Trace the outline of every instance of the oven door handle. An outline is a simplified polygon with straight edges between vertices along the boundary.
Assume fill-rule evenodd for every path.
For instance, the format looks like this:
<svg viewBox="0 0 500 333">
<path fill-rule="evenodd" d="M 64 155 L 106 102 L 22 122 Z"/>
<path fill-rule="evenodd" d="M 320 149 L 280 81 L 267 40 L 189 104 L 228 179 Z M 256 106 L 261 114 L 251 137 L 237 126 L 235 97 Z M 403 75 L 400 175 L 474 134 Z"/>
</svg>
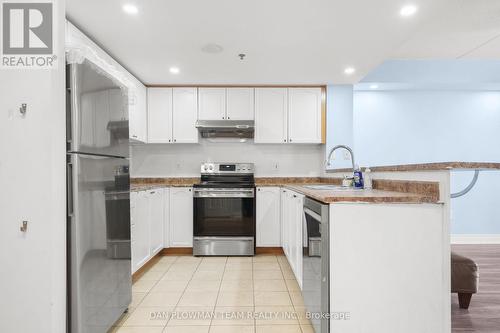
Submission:
<svg viewBox="0 0 500 333">
<path fill-rule="evenodd" d="M 254 198 L 254 189 L 199 189 L 195 189 L 193 196 L 196 198 Z"/>
</svg>

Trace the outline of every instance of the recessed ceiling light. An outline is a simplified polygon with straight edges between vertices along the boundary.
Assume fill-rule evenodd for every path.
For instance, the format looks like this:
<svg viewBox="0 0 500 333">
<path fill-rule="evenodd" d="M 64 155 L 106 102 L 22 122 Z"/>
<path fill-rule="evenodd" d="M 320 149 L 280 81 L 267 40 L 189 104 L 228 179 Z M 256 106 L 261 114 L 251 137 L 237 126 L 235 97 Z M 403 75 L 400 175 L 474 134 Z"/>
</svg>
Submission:
<svg viewBox="0 0 500 333">
<path fill-rule="evenodd" d="M 137 6 L 130 4 L 124 4 L 122 8 L 125 13 L 133 15 L 138 13 L 138 9 Z"/>
<path fill-rule="evenodd" d="M 406 17 L 413 16 L 418 10 L 417 6 L 413 5 L 406 5 L 401 8 L 400 13 L 401 16 Z"/>
<path fill-rule="evenodd" d="M 355 73 L 356 69 L 353 67 L 347 67 L 346 69 L 345 67 L 344 73 L 348 75 L 350 75 L 354 73 Z"/>
<path fill-rule="evenodd" d="M 178 67 L 170 67 L 169 72 L 170 70 L 170 73 L 174 74 L 178 74 L 180 71 Z"/>
<path fill-rule="evenodd" d="M 380 87 L 376 84 L 371 84 L 370 87 L 370 89 L 377 89 Z"/>
</svg>

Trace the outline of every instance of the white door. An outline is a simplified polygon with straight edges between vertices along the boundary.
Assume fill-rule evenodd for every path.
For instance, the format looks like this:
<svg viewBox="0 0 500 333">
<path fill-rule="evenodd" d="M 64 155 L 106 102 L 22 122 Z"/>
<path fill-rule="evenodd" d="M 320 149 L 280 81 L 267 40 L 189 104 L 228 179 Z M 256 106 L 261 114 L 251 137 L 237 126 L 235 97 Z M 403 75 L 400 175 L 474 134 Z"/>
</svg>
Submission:
<svg viewBox="0 0 500 333">
<path fill-rule="evenodd" d="M 164 230 L 163 237 L 163 244 L 164 248 L 166 248 L 170 247 L 170 236 L 169 238 L 170 230 L 170 188 L 164 188 L 163 191 L 163 197 L 164 219 L 163 232 Z"/>
<path fill-rule="evenodd" d="M 322 112 L 321 105 L 322 95 L 321 88 L 288 88 L 288 139 L 290 143 L 321 143 L 322 137 Z"/>
<path fill-rule="evenodd" d="M 172 187 L 170 191 L 170 247 L 193 247 L 193 196 L 191 187 Z"/>
<path fill-rule="evenodd" d="M 295 230 L 294 233 L 295 239 L 294 239 L 296 251 L 295 256 L 295 274 L 298 284 L 302 289 L 302 284 L 303 274 L 302 270 L 303 262 L 303 229 L 303 220 L 304 216 L 303 211 L 303 202 L 304 196 L 295 192 L 294 202 L 295 200 L 295 221 L 294 226 Z"/>
<path fill-rule="evenodd" d="M 254 120 L 254 94 L 255 88 L 226 88 L 226 116 L 228 120 Z"/>
<path fill-rule="evenodd" d="M 222 120 L 226 119 L 226 88 L 198 88 L 198 120 Z"/>
<path fill-rule="evenodd" d="M 255 143 L 285 143 L 288 141 L 287 136 L 287 88 L 255 88 Z"/>
<path fill-rule="evenodd" d="M 95 93 L 95 102 L 94 106 L 95 118 L 94 140 L 95 146 L 100 148 L 104 147 L 108 147 L 110 144 L 110 132 L 108 128 L 108 123 L 110 119 L 109 99 L 108 90 Z"/>
<path fill-rule="evenodd" d="M 289 204 L 289 191 L 282 189 L 281 192 L 281 225 L 282 231 L 281 235 L 282 241 L 282 246 L 285 254 L 288 259 L 290 254 L 289 249 L 289 227 L 290 223 L 289 218 L 290 214 L 289 209 L 290 209 Z"/>
<path fill-rule="evenodd" d="M 148 88 L 148 143 L 171 143 L 172 139 L 172 88 Z"/>
<path fill-rule="evenodd" d="M 120 88 L 116 88 L 114 89 L 109 89 L 108 92 L 109 99 L 110 117 L 110 121 L 119 121 L 128 119 L 124 96 Z"/>
<path fill-rule="evenodd" d="M 163 189 L 154 189 L 149 191 L 148 195 L 149 197 L 149 205 L 150 227 L 150 255 L 153 256 L 154 255 L 163 249 L 164 219 L 164 200 Z"/>
<path fill-rule="evenodd" d="M 135 191 L 130 193 L 130 212 L 131 234 L 131 269 L 133 274 L 136 270 L 138 257 L 137 256 L 138 252 L 137 245 L 137 232 L 135 228 L 135 223 L 138 219 L 138 212 L 137 207 L 138 197 L 138 193 L 139 192 Z"/>
<path fill-rule="evenodd" d="M 256 245 L 262 247 L 277 247 L 281 246 L 281 226 L 280 215 L 281 211 L 280 198 L 280 187 L 257 187 L 256 208 Z"/>
<path fill-rule="evenodd" d="M 134 229 L 135 253 L 132 253 L 133 260 L 136 264 L 132 271 L 135 271 L 144 265 L 150 257 L 150 225 L 148 196 L 146 191 L 141 191 L 137 194 L 135 202 L 134 225 Z"/>
<path fill-rule="evenodd" d="M 173 143 L 198 143 L 198 131 L 195 126 L 197 118 L 197 88 L 173 88 Z"/>
<path fill-rule="evenodd" d="M 129 134 L 131 139 L 135 141 L 147 142 L 147 90 L 145 86 L 141 85 L 137 85 L 134 90 L 129 90 L 128 95 L 128 102 L 129 124 Z"/>
</svg>

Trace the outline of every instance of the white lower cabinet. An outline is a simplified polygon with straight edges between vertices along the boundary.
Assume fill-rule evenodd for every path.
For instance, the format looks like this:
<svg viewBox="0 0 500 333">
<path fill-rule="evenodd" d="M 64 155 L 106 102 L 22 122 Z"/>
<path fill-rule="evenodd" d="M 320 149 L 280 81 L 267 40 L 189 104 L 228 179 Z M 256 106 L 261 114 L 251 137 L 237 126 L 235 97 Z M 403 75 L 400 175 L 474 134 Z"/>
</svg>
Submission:
<svg viewBox="0 0 500 333">
<path fill-rule="evenodd" d="M 132 272 L 134 273 L 146 263 L 150 259 L 164 248 L 165 207 L 169 203 L 164 200 L 164 191 L 169 189 L 157 189 L 131 192 L 130 198 L 131 216 L 131 256 Z"/>
<path fill-rule="evenodd" d="M 256 245 L 259 247 L 277 247 L 281 246 L 281 224 L 280 217 L 281 213 L 280 208 L 281 205 L 280 200 L 280 187 L 257 187 L 256 206 Z"/>
<path fill-rule="evenodd" d="M 282 247 L 299 285 L 302 289 L 302 274 L 303 246 L 302 234 L 303 220 L 303 203 L 304 197 L 303 195 L 287 189 L 282 189 L 281 198 L 281 221 Z"/>
<path fill-rule="evenodd" d="M 148 216 L 148 199 L 146 191 L 141 191 L 137 192 L 131 192 L 131 242 L 132 272 L 136 271 L 146 263 L 150 256 L 150 248 L 149 243 L 150 231 L 150 222 Z"/>
<path fill-rule="evenodd" d="M 193 196 L 192 187 L 172 187 L 170 190 L 170 217 L 169 222 L 170 226 L 169 239 L 169 247 L 193 247 Z"/>
<path fill-rule="evenodd" d="M 163 249 L 164 245 L 163 243 L 164 213 L 164 200 L 163 189 L 155 189 L 148 191 L 149 207 L 150 233 L 150 256 L 153 256 Z"/>
</svg>

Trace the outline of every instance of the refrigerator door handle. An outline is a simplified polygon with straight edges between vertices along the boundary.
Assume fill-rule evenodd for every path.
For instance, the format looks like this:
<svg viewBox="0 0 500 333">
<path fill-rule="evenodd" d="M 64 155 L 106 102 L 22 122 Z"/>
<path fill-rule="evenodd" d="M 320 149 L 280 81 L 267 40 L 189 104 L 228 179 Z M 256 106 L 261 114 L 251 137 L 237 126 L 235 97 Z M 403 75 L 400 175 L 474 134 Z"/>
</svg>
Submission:
<svg viewBox="0 0 500 333">
<path fill-rule="evenodd" d="M 73 188 L 73 164 L 74 163 L 70 162 L 67 165 L 67 213 L 69 217 L 73 216 L 74 210 L 74 204 L 73 195 L 74 197 Z"/>
</svg>

